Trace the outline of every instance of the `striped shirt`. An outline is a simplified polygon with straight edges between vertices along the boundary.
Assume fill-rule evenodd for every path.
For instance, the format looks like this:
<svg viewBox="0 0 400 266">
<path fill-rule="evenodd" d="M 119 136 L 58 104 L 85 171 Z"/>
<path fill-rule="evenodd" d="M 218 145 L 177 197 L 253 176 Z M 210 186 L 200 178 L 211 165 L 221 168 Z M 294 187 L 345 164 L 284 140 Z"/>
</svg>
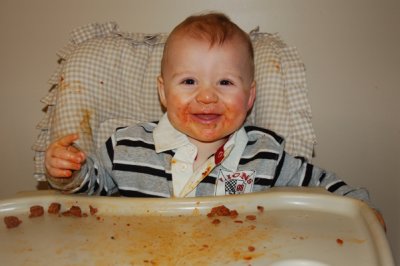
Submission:
<svg viewBox="0 0 400 266">
<path fill-rule="evenodd" d="M 117 129 L 101 148 L 97 154 L 87 154 L 87 160 L 79 174 L 68 183 L 60 185 L 53 179 L 48 180 L 56 188 L 72 192 L 100 195 L 107 195 L 118 194 L 122 196 L 139 197 L 203 196 L 249 193 L 266 190 L 272 187 L 307 187 L 322 187 L 333 193 L 359 199 L 369 203 L 368 192 L 362 188 L 355 188 L 348 185 L 334 174 L 312 165 L 302 158 L 293 157 L 284 151 L 284 139 L 273 132 L 260 127 L 245 125 L 232 135 L 227 142 L 210 157 L 206 163 L 193 173 L 193 163 L 197 150 L 192 147 L 187 137 L 172 127 L 165 114 L 159 122 L 141 123 L 127 127 Z M 179 172 L 180 168 L 190 169 L 182 177 Z M 175 167 L 186 163 L 187 167 Z"/>
</svg>

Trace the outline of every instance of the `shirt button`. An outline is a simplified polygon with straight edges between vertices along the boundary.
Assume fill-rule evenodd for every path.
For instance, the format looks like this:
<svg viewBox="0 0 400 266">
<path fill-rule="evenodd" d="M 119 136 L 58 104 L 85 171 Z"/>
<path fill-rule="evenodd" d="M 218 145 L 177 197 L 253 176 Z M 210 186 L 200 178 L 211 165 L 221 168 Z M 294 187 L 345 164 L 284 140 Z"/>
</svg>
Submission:
<svg viewBox="0 0 400 266">
<path fill-rule="evenodd" d="M 188 167 L 187 164 L 183 164 L 180 166 L 181 170 L 181 171 L 185 171 L 187 168 Z"/>
</svg>

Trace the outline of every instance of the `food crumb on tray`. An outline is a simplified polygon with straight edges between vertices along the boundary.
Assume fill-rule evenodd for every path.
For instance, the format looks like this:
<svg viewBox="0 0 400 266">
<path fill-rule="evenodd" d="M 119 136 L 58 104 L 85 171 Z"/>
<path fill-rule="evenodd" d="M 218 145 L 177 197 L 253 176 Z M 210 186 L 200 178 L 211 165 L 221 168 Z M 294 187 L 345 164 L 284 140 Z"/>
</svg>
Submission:
<svg viewBox="0 0 400 266">
<path fill-rule="evenodd" d="M 22 222 L 18 217 L 14 216 L 8 216 L 4 217 L 4 223 L 5 223 L 7 228 L 14 228 L 20 226 L 18 225 L 22 223 Z"/>
<path fill-rule="evenodd" d="M 91 205 L 89 205 L 90 213 L 91 215 L 95 215 L 98 211 L 99 210 Z"/>
<path fill-rule="evenodd" d="M 53 214 L 57 214 L 59 213 L 61 208 L 61 204 L 56 202 L 54 202 L 50 204 L 48 208 L 48 213 Z"/>
<path fill-rule="evenodd" d="M 224 205 L 220 205 L 220 206 L 213 207 L 209 213 L 208 212 L 207 217 L 212 218 L 216 216 L 228 216 L 233 219 L 234 219 L 234 223 L 243 223 L 242 219 L 241 221 L 236 219 L 239 215 L 239 213 L 235 210 L 231 210 Z M 257 215 L 246 215 L 245 218 L 249 221 L 254 221 L 257 219 Z M 221 219 L 213 219 L 211 223 L 215 225 L 221 223 Z M 257 206 L 257 210 L 259 213 L 263 213 L 265 208 L 261 206 Z"/>
<path fill-rule="evenodd" d="M 238 212 L 235 210 L 231 210 L 225 206 L 224 205 L 220 205 L 220 206 L 213 207 L 209 213 L 207 215 L 208 217 L 221 216 L 229 216 L 233 218 L 235 218 L 238 216 Z"/>
<path fill-rule="evenodd" d="M 43 216 L 44 212 L 44 208 L 42 206 L 38 205 L 35 205 L 30 207 L 30 211 L 29 218 L 33 218 Z"/>
<path fill-rule="evenodd" d="M 81 208 L 79 206 L 73 205 L 75 206 L 71 206 L 70 209 L 62 213 L 63 216 L 70 216 L 81 217 L 85 216 L 82 212 Z"/>
<path fill-rule="evenodd" d="M 219 219 L 215 219 L 212 221 L 213 222 L 211 223 L 216 225 L 220 223 L 221 221 Z"/>
<path fill-rule="evenodd" d="M 62 207 L 60 203 L 56 202 L 52 202 L 48 207 L 47 212 L 50 214 L 57 214 L 60 216 L 86 217 L 88 216 L 86 213 L 82 212 L 81 207 L 75 205 L 70 207 L 69 209 L 61 213 L 60 212 Z M 16 216 L 4 216 L 4 222 L 7 228 L 14 228 L 19 226 L 22 222 L 22 220 Z M 45 214 L 44 207 L 40 205 L 34 205 L 29 208 L 29 218 L 41 217 Z M 95 215 L 98 211 L 98 209 L 89 204 L 89 209 L 91 216 Z"/>
<path fill-rule="evenodd" d="M 247 215 L 246 218 L 247 220 L 251 220 L 252 221 L 256 220 L 256 216 L 254 215 Z"/>
</svg>

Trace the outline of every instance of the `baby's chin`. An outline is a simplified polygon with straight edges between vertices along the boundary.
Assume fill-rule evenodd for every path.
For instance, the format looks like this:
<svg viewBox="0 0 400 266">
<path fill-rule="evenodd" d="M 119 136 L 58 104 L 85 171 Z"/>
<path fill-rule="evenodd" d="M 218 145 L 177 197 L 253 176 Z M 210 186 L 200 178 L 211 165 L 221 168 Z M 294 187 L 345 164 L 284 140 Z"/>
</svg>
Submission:
<svg viewBox="0 0 400 266">
<path fill-rule="evenodd" d="M 185 134 L 189 136 L 189 138 L 201 143 L 208 144 L 220 142 L 221 143 L 225 143 L 228 139 L 230 135 L 217 135 L 199 134 Z"/>
</svg>

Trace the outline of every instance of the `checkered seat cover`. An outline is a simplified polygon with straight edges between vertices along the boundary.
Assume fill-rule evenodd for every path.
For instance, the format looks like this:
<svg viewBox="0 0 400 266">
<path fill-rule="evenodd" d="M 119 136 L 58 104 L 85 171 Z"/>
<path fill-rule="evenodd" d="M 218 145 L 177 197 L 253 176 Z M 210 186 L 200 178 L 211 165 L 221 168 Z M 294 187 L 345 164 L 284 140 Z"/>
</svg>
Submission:
<svg viewBox="0 0 400 266">
<path fill-rule="evenodd" d="M 96 150 L 112 133 L 116 127 L 128 125 L 140 121 L 158 121 L 163 112 L 157 95 L 156 78 L 160 71 L 160 63 L 164 44 L 167 37 L 166 33 L 152 34 L 121 32 L 117 24 L 112 22 L 102 24 L 91 24 L 74 30 L 66 47 L 59 52 L 58 68 L 50 79 L 51 90 L 42 100 L 45 112 L 44 117 L 37 127 L 40 133 L 33 146 L 35 167 L 34 176 L 40 181 L 45 180 L 44 161 L 44 154 L 49 143 L 69 133 L 80 132 L 79 146 L 90 153 Z M 262 33 L 256 29 L 250 33 L 255 52 L 257 93 L 255 105 L 246 122 L 271 129 L 286 138 L 286 151 L 294 155 L 311 159 L 316 139 L 311 121 L 311 110 L 307 96 L 307 88 L 304 65 L 300 59 L 296 48 L 288 46 L 277 34 Z"/>
</svg>

